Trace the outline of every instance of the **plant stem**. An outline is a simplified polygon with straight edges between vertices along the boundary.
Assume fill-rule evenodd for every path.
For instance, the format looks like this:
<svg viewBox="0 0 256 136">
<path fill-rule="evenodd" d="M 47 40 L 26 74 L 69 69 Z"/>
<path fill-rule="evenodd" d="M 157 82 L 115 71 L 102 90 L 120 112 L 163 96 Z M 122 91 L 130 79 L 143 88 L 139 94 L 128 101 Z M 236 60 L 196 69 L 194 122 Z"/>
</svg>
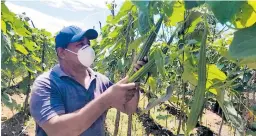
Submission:
<svg viewBox="0 0 256 136">
<path fill-rule="evenodd" d="M 221 124 L 219 129 L 218 136 L 221 136 L 221 132 L 223 125 L 224 121 L 223 117 L 224 117 L 222 112 L 222 119 Z"/>
</svg>

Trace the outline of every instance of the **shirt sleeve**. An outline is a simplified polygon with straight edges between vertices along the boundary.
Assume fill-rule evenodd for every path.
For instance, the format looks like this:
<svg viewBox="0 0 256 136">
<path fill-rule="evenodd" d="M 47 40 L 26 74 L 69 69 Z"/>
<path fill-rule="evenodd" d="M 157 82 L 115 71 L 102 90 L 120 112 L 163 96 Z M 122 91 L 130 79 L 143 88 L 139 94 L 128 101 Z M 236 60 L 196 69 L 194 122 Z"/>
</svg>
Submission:
<svg viewBox="0 0 256 136">
<path fill-rule="evenodd" d="M 65 112 L 64 103 L 61 97 L 61 95 L 57 87 L 48 79 L 36 79 L 33 85 L 32 90 L 30 102 L 30 112 L 32 116 L 39 125 L 41 125 L 53 117 L 57 115 L 64 114 Z"/>
</svg>

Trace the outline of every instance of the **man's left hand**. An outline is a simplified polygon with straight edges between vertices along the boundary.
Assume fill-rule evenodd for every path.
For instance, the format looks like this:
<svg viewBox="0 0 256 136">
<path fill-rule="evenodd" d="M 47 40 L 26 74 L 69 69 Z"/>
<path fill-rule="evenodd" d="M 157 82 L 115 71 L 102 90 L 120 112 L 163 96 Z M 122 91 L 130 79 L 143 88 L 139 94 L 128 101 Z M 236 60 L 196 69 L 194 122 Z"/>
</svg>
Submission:
<svg viewBox="0 0 256 136">
<path fill-rule="evenodd" d="M 136 61 L 138 62 L 134 64 L 134 71 L 136 72 L 137 71 L 147 63 L 148 61 L 147 57 L 144 57 L 142 61 Z"/>
</svg>

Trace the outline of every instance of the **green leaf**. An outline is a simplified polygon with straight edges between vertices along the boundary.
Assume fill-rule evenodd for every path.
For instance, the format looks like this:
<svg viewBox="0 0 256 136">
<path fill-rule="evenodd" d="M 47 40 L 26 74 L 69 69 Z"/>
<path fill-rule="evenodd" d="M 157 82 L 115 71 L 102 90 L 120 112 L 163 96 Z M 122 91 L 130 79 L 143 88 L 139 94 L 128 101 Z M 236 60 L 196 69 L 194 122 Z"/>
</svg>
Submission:
<svg viewBox="0 0 256 136">
<path fill-rule="evenodd" d="M 132 9 L 132 11 L 136 10 L 135 5 L 133 9 L 132 7 L 133 5 L 131 1 L 125 1 L 122 5 L 122 6 L 117 14 L 111 23 L 115 24 L 122 20 L 126 19 L 128 14 L 127 13 L 131 11 Z"/>
<path fill-rule="evenodd" d="M 166 91 L 166 95 L 161 97 L 161 98 L 153 100 L 154 101 L 149 102 L 147 106 L 141 113 L 142 114 L 146 112 L 151 109 L 157 105 L 170 99 L 171 96 L 173 92 L 173 86 L 171 85 L 169 86 L 168 86 Z"/>
<path fill-rule="evenodd" d="M 162 76 L 165 77 L 165 72 L 164 61 L 164 57 L 165 59 L 163 52 L 160 50 L 162 49 L 156 48 L 154 53 L 154 57 L 155 63 L 157 67 L 157 69 Z"/>
<path fill-rule="evenodd" d="M 25 39 L 25 43 L 24 46 L 30 51 L 35 51 L 36 47 L 35 49 L 36 44 L 32 41 L 28 39 Z"/>
<path fill-rule="evenodd" d="M 216 95 L 217 95 L 217 88 L 220 87 L 221 83 L 225 83 L 223 82 L 225 81 L 227 77 L 224 72 L 220 71 L 215 64 L 210 64 L 212 65 L 208 65 L 207 70 L 207 77 L 206 88 L 210 90 L 207 90 Z M 215 86 L 213 87 L 211 86 L 215 84 L 219 85 L 217 86 Z"/>
<path fill-rule="evenodd" d="M 147 33 L 150 29 L 151 24 L 153 24 L 153 17 L 150 15 L 149 10 L 149 3 L 151 2 L 147 1 L 137 1 L 133 0 L 132 3 L 139 9 L 138 12 L 138 28 L 141 35 L 143 35 Z"/>
<path fill-rule="evenodd" d="M 172 15 L 173 11 L 173 3 L 175 2 L 171 1 L 163 1 L 163 8 L 162 6 L 163 10 L 163 11 L 168 18 Z"/>
<path fill-rule="evenodd" d="M 41 62 L 41 59 L 38 57 L 34 55 L 31 55 L 32 59 L 33 59 L 39 63 Z"/>
<path fill-rule="evenodd" d="M 220 23 L 225 24 L 227 22 L 231 22 L 232 19 L 239 10 L 241 6 L 242 5 L 246 2 L 244 1 L 206 1 L 206 2 L 209 6 L 213 12 L 215 16 L 220 22 Z"/>
<path fill-rule="evenodd" d="M 5 14 L 9 14 L 10 12 L 10 11 L 7 6 L 6 6 L 4 2 L 1 1 L 1 12 L 3 12 Z"/>
<path fill-rule="evenodd" d="M 23 79 L 19 87 L 20 92 L 24 94 L 27 92 L 29 84 L 31 84 L 29 82 L 30 80 L 28 76 L 24 78 Z"/>
<path fill-rule="evenodd" d="M 185 3 L 185 8 L 188 10 L 199 6 L 205 3 L 205 1 L 184 1 Z"/>
<path fill-rule="evenodd" d="M 197 78 L 198 76 L 196 72 L 196 69 L 191 62 L 192 61 L 186 60 L 183 65 L 184 69 L 184 70 L 182 74 L 182 79 L 186 82 L 188 82 L 194 86 L 198 85 L 197 84 Z"/>
<path fill-rule="evenodd" d="M 251 5 L 248 3 L 244 3 L 241 8 L 241 11 L 237 13 L 234 19 L 234 23 L 233 23 L 236 27 L 237 28 L 243 28 L 252 26 L 256 21 L 256 12 L 254 10 L 253 5 Z"/>
<path fill-rule="evenodd" d="M 147 35 L 144 35 L 140 37 L 135 40 L 129 45 L 128 50 L 137 49 L 142 42 L 147 38 Z"/>
<path fill-rule="evenodd" d="M 16 31 L 19 35 L 24 36 L 29 36 L 27 35 L 32 34 L 24 27 L 19 27 L 21 28 L 16 28 Z"/>
<path fill-rule="evenodd" d="M 242 133 L 244 131 L 245 123 L 242 118 L 235 109 L 233 105 L 230 97 L 228 97 L 227 93 L 226 95 L 224 90 L 219 90 L 218 88 L 217 93 L 217 94 L 216 98 L 221 108 L 222 109 L 227 120 L 227 121 L 231 123 L 233 127 L 235 127 L 238 132 Z"/>
<path fill-rule="evenodd" d="M 14 43 L 14 46 L 17 51 L 25 55 L 29 54 L 28 53 L 28 52 L 23 45 L 16 43 Z"/>
<path fill-rule="evenodd" d="M 4 34 L 6 34 L 6 24 L 2 19 L 1 21 L 1 29 Z"/>
<path fill-rule="evenodd" d="M 145 11 L 148 12 L 149 5 L 149 1 L 142 1 L 132 0 L 132 2 L 135 6 L 136 4 L 136 8 L 137 6 L 141 11 Z"/>
<path fill-rule="evenodd" d="M 256 45 L 255 47 L 256 40 L 256 36 L 255 38 L 256 32 L 256 24 L 252 26 L 241 30 L 239 30 L 234 33 L 234 38 L 229 48 L 229 52 L 231 56 L 232 57 L 237 59 L 241 59 L 252 58 L 256 59 Z"/>
<path fill-rule="evenodd" d="M 113 31 L 109 33 L 109 38 L 116 38 L 120 32 L 119 32 L 121 28 L 122 27 L 116 27 Z"/>
<path fill-rule="evenodd" d="M 9 94 L 5 93 L 2 93 L 1 96 L 1 102 L 5 103 L 4 104 L 4 105 L 13 110 L 13 108 L 14 110 L 17 105 L 17 102 L 16 104 L 15 100 L 12 99 Z"/>
<path fill-rule="evenodd" d="M 194 31 L 198 23 L 202 21 L 201 15 L 203 15 L 199 12 L 192 12 L 190 16 L 189 17 L 188 23 L 186 23 L 190 26 L 189 27 L 187 31 L 187 33 L 190 33 Z"/>
<path fill-rule="evenodd" d="M 237 64 L 241 66 L 247 66 L 249 68 L 256 69 L 256 61 L 255 57 L 248 57 L 250 58 L 240 59 Z"/>
<path fill-rule="evenodd" d="M 19 18 L 15 18 L 13 24 L 14 28 L 17 29 L 24 28 L 24 22 L 22 22 Z"/>
<path fill-rule="evenodd" d="M 44 29 L 40 30 L 43 32 L 41 33 L 47 37 L 51 37 L 52 35 L 52 34 Z"/>
<path fill-rule="evenodd" d="M 141 35 L 145 35 L 146 33 L 150 31 L 150 27 L 153 22 L 153 18 L 151 16 L 150 18 L 149 11 L 143 11 L 139 10 L 138 21 L 138 28 Z"/>
<path fill-rule="evenodd" d="M 156 86 L 157 84 L 155 78 L 154 79 L 151 75 L 148 79 L 148 83 L 151 89 L 151 90 L 156 91 Z"/>
<path fill-rule="evenodd" d="M 173 3 L 173 9 L 172 9 L 173 11 L 171 17 L 169 17 L 169 20 L 166 25 L 169 26 L 176 26 L 177 23 L 183 21 L 184 19 L 184 13 L 185 11 L 184 2 L 176 1 Z"/>
</svg>

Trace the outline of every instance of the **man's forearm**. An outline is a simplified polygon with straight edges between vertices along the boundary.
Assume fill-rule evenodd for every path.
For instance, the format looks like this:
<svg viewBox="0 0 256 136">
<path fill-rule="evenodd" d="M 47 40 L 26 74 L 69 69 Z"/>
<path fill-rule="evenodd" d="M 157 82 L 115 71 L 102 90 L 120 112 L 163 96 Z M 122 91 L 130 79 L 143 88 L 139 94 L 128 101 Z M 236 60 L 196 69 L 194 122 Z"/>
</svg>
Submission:
<svg viewBox="0 0 256 136">
<path fill-rule="evenodd" d="M 136 92 L 133 98 L 124 105 L 124 109 L 127 114 L 129 115 L 135 112 L 136 112 L 138 104 L 139 98 L 139 92 L 140 91 Z"/>
<path fill-rule="evenodd" d="M 48 124 L 46 127 L 49 127 L 44 130 L 48 130 L 48 135 L 79 135 L 90 127 L 105 111 L 109 108 L 107 102 L 108 101 L 104 99 L 107 98 L 103 96 L 106 95 L 103 93 L 102 95 L 97 98 L 93 100 L 82 108 L 72 113 L 61 115 L 57 117 L 53 118 L 52 122 L 51 120 L 51 125 Z"/>
</svg>

